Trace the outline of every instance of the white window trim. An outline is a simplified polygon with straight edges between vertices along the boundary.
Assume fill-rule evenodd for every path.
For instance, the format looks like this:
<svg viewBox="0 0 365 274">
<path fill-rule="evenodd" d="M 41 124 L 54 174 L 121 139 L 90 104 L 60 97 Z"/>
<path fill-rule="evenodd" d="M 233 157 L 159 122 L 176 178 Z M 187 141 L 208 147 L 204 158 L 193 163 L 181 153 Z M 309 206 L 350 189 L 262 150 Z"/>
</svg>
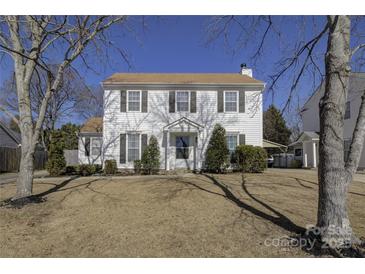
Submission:
<svg viewBox="0 0 365 274">
<path fill-rule="evenodd" d="M 190 112 L 190 91 L 188 90 L 176 90 L 175 93 L 175 108 L 176 112 L 179 112 L 186 113 Z M 188 110 L 186 111 L 179 111 L 177 108 L 177 94 L 180 92 L 187 92 L 188 94 Z"/>
<path fill-rule="evenodd" d="M 131 161 L 127 160 L 130 158 L 128 158 L 129 150 L 129 135 L 132 134 L 138 134 L 139 136 L 139 159 L 140 161 L 142 156 L 141 153 L 141 138 L 142 134 L 139 132 L 126 132 L 126 163 L 132 163 L 135 161 Z"/>
<path fill-rule="evenodd" d="M 98 156 L 102 155 L 103 142 L 103 138 L 101 137 L 90 137 L 90 156 Z M 93 154 L 93 141 L 96 139 L 101 139 L 100 148 L 100 154 L 97 155 Z"/>
<path fill-rule="evenodd" d="M 236 90 L 224 90 L 223 103 L 224 108 L 224 112 L 231 113 L 238 113 L 239 111 L 239 92 Z M 237 101 L 236 104 L 236 111 L 226 111 L 225 98 L 226 92 L 235 92 L 236 94 Z"/>
<path fill-rule="evenodd" d="M 134 112 L 139 113 L 137 112 L 142 112 L 142 91 L 140 90 L 127 90 L 127 101 L 126 99 L 127 103 L 126 101 L 127 105 L 127 112 Z M 140 96 L 140 101 L 139 110 L 137 111 L 133 110 L 129 110 L 129 92 L 139 92 Z"/>
</svg>

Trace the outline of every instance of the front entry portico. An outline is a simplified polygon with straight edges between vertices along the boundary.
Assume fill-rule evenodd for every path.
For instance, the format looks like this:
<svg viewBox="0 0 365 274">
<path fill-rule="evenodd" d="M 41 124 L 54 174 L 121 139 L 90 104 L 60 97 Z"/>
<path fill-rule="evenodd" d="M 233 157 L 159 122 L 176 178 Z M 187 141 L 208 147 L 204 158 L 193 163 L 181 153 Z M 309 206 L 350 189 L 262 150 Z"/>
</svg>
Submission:
<svg viewBox="0 0 365 274">
<path fill-rule="evenodd" d="M 195 170 L 201 167 L 197 164 L 200 162 L 198 158 L 198 141 L 202 126 L 190 120 L 185 117 L 183 117 L 169 124 L 164 127 L 165 151 L 165 170 L 184 169 Z"/>
<path fill-rule="evenodd" d="M 293 147 L 294 151 L 294 157 L 296 160 L 300 160 L 302 163 L 302 167 L 307 168 L 315 168 L 318 166 L 319 156 L 318 152 L 319 142 L 319 137 L 318 133 L 315 132 L 305 131 L 299 137 L 297 141 L 288 146 Z"/>
</svg>

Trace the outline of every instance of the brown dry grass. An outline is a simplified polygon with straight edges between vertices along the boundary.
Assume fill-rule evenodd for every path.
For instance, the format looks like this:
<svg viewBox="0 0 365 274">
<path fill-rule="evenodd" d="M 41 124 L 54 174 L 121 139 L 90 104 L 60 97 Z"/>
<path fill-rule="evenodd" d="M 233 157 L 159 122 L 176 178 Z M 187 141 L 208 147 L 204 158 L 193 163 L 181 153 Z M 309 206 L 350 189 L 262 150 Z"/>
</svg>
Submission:
<svg viewBox="0 0 365 274">
<path fill-rule="evenodd" d="M 306 171 L 288 172 L 281 170 L 271 170 L 261 174 L 249 174 L 243 189 L 240 174 L 216 175 L 216 185 L 212 179 L 201 175 L 188 174 L 181 176 L 155 176 L 115 178 L 94 177 L 80 178 L 65 182 L 66 178 L 50 179 L 36 179 L 34 187 L 35 193 L 47 192 L 47 202 L 29 205 L 21 209 L 0 208 L 0 257 L 7 257 L 304 257 L 313 256 L 297 247 L 281 248 L 265 245 L 265 240 L 293 234 L 296 228 L 315 223 L 317 196 L 316 173 Z M 349 197 L 350 218 L 355 232 L 360 236 L 365 236 L 365 182 L 354 182 L 351 187 Z M 0 201 L 8 198 L 15 193 L 15 186 L 11 184 L 0 186 Z"/>
</svg>

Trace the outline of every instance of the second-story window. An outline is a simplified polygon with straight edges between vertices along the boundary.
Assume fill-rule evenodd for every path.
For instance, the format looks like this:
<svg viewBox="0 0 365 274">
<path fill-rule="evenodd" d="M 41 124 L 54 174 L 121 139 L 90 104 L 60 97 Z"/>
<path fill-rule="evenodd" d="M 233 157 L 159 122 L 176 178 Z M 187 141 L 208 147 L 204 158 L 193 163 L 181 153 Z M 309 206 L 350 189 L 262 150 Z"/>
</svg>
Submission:
<svg viewBox="0 0 365 274">
<path fill-rule="evenodd" d="M 225 91 L 224 96 L 225 108 L 225 112 L 237 112 L 238 93 L 235 91 Z"/>
<path fill-rule="evenodd" d="M 141 92 L 139 91 L 128 91 L 128 111 L 141 111 Z"/>
<path fill-rule="evenodd" d="M 179 91 L 177 92 L 176 93 L 176 108 L 178 112 L 181 111 L 181 112 L 186 111 L 186 112 L 189 111 L 189 92 L 187 91 Z"/>
<path fill-rule="evenodd" d="M 344 118 L 346 121 L 346 119 L 350 119 L 351 117 L 351 113 L 350 102 L 348 102 L 350 101 L 346 102 L 346 106 Z"/>
</svg>

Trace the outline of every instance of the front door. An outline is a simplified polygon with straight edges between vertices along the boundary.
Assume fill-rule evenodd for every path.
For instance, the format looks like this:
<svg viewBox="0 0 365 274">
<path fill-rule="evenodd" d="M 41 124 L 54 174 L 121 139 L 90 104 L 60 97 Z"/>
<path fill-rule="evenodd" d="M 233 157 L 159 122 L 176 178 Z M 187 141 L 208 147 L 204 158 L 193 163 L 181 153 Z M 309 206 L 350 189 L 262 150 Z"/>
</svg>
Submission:
<svg viewBox="0 0 365 274">
<path fill-rule="evenodd" d="M 189 135 L 176 135 L 175 142 L 175 168 L 182 168 L 193 169 L 193 158 L 194 160 L 193 153 L 193 136 Z"/>
</svg>

